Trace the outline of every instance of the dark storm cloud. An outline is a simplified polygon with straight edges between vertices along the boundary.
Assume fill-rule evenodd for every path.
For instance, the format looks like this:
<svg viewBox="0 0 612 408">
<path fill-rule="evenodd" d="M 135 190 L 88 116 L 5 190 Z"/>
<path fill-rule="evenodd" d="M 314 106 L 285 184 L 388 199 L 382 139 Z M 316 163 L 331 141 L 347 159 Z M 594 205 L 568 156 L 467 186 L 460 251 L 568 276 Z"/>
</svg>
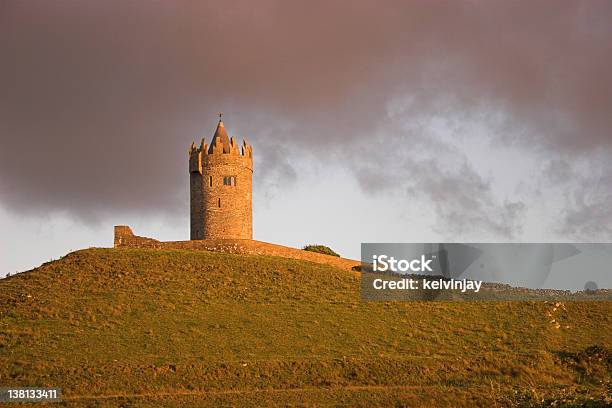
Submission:
<svg viewBox="0 0 612 408">
<path fill-rule="evenodd" d="M 573 156 L 612 150 L 612 41 L 612 4 L 608 2 L 374 2 L 293 2 L 271 1 L 220 3 L 186 2 L 1 2 L 0 8 L 0 203 L 17 211 L 64 211 L 90 219 L 114 211 L 183 211 L 186 189 L 186 150 L 191 140 L 212 135 L 215 112 L 225 110 L 227 127 L 240 137 L 244 135 L 260 148 L 310 152 L 326 161 L 326 152 L 344 147 L 366 162 L 373 147 L 363 142 L 382 127 L 390 99 L 411 96 L 420 116 L 436 112 L 503 113 L 504 121 L 498 128 L 500 140 Z M 491 207 L 487 229 L 498 229 L 503 236 L 516 217 L 517 207 L 491 197 L 469 165 L 441 175 L 460 183 L 472 180 L 450 199 L 457 207 L 439 209 L 443 218 L 474 204 L 460 191 L 470 191 L 481 207 Z M 292 162 L 275 153 L 254 151 L 261 156 L 262 175 L 291 182 L 297 178 Z M 366 165 L 384 171 L 384 165 L 370 160 Z"/>
</svg>

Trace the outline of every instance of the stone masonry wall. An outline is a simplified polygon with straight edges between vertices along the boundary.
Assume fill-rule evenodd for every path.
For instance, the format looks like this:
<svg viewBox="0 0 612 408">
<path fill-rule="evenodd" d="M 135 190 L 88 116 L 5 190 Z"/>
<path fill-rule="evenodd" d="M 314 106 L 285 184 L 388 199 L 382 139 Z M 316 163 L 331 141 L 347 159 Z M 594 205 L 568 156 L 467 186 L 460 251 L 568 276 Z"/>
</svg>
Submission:
<svg viewBox="0 0 612 408">
<path fill-rule="evenodd" d="M 204 239 L 234 238 L 239 239 L 252 239 L 252 159 L 238 154 L 209 154 L 203 161 L 202 183 L 203 197 Z M 224 185 L 224 177 L 233 177 L 236 185 Z"/>
<path fill-rule="evenodd" d="M 180 241 L 170 241 L 164 242 L 149 238 L 135 236 L 129 226 L 115 226 L 114 248 L 147 248 L 164 249 L 199 250 L 238 254 L 259 255 L 265 255 L 304 260 L 322 264 L 326 264 L 341 269 L 350 270 L 355 266 L 361 265 L 359 261 L 311 252 L 269 243 L 247 239 L 215 239 Z"/>
<path fill-rule="evenodd" d="M 204 239 L 204 215 L 202 183 L 202 175 L 198 172 L 190 172 L 190 215 L 191 213 L 190 222 L 190 239 L 195 240 L 199 240 Z"/>
</svg>

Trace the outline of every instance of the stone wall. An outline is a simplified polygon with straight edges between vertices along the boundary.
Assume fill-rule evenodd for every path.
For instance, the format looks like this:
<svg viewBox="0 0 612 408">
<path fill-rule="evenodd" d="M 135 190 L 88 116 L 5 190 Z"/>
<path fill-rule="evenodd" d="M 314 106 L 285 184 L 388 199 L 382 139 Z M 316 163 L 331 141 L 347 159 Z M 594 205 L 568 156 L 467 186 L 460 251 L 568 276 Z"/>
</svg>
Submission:
<svg viewBox="0 0 612 408">
<path fill-rule="evenodd" d="M 287 258 L 304 260 L 336 267 L 341 269 L 350 270 L 355 266 L 361 265 L 359 261 L 311 252 L 264 242 L 246 239 L 215 239 L 180 241 L 169 241 L 163 242 L 150 238 L 135 236 L 129 226 L 115 226 L 115 233 L 114 244 L 115 248 L 150 248 L 163 249 L 200 250 L 239 254 L 277 256 Z"/>
<path fill-rule="evenodd" d="M 203 227 L 204 231 L 204 239 L 234 238 L 241 239 L 252 239 L 252 159 L 238 154 L 211 154 L 205 156 L 203 163 L 202 182 L 204 217 Z M 232 185 L 224 185 L 224 177 L 231 178 Z"/>
<path fill-rule="evenodd" d="M 202 183 L 202 174 L 198 172 L 190 172 L 190 239 L 195 240 L 199 240 L 204 239 L 204 213 Z"/>
<path fill-rule="evenodd" d="M 114 248 L 123 247 L 141 247 L 156 248 L 159 241 L 155 240 L 155 239 L 137 236 L 134 235 L 133 232 L 129 226 L 114 226 Z"/>
</svg>

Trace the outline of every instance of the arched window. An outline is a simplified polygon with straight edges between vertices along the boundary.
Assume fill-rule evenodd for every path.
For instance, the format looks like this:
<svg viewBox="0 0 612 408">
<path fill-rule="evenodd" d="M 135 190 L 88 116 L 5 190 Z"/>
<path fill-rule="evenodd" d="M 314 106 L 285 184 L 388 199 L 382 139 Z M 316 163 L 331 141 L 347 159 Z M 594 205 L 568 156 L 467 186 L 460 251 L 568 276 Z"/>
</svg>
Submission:
<svg viewBox="0 0 612 408">
<path fill-rule="evenodd" d="M 218 198 L 218 207 L 221 208 L 221 198 Z"/>
</svg>

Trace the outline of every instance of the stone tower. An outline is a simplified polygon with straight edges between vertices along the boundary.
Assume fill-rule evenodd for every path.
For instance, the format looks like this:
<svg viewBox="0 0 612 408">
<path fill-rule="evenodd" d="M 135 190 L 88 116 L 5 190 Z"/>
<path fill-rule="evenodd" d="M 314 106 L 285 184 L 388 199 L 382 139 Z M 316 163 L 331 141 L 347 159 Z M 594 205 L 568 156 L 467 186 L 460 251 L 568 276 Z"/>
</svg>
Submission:
<svg viewBox="0 0 612 408">
<path fill-rule="evenodd" d="M 189 154 L 190 190 L 191 240 L 216 239 L 252 239 L 252 176 L 253 170 L 252 147 L 244 140 L 241 148 L 237 145 L 234 136 L 230 139 L 225 129 L 223 121 L 220 119 L 209 147 L 203 138 L 199 147 L 192 143 Z"/>
</svg>

